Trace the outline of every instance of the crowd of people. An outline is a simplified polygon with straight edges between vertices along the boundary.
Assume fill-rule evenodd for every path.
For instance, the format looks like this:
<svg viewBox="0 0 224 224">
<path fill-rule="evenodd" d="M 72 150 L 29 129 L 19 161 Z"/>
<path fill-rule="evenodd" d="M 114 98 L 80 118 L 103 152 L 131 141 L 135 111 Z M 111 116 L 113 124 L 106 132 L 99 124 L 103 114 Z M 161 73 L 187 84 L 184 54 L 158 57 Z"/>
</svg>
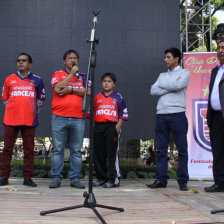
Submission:
<svg viewBox="0 0 224 224">
<path fill-rule="evenodd" d="M 185 99 L 190 77 L 190 72 L 180 66 L 182 54 L 178 48 L 170 48 L 165 50 L 165 57 L 164 61 L 168 71 L 161 73 L 156 81 L 151 87 L 151 96 L 159 96 L 157 105 L 155 134 L 156 138 L 157 155 L 151 147 L 144 155 L 147 165 L 154 165 L 156 160 L 156 180 L 151 184 L 146 184 L 150 189 L 167 187 L 168 151 L 169 138 L 171 131 L 178 151 L 178 159 L 177 180 L 180 190 L 185 191 L 189 189 L 187 184 L 189 179 L 188 170 L 188 147 L 187 140 L 188 122 L 185 114 L 186 106 Z M 82 104 L 86 83 L 87 83 L 87 95 L 91 95 L 91 83 L 85 74 L 79 71 L 79 53 L 74 50 L 68 50 L 63 57 L 65 68 L 52 74 L 51 84 L 53 92 L 52 109 L 52 140 L 53 144 L 51 160 L 52 161 L 51 172 L 52 180 L 48 188 L 59 188 L 63 177 L 61 173 L 64 166 L 64 150 L 68 142 L 70 153 L 70 169 L 69 174 L 71 187 L 82 189 L 84 185 L 80 180 L 80 173 L 82 165 L 82 144 L 84 135 L 85 119 Z M 37 187 L 36 183 L 32 180 L 34 155 L 34 143 L 35 129 L 38 124 L 38 114 L 45 99 L 45 91 L 42 79 L 30 71 L 32 66 L 32 57 L 26 53 L 20 53 L 17 58 L 17 73 L 7 76 L 3 86 L 1 98 L 5 105 L 4 126 L 4 147 L 2 155 L 0 186 L 9 185 L 10 165 L 14 146 L 18 132 L 20 131 L 23 139 L 24 160 L 24 180 L 23 184 L 32 187 Z M 120 93 L 115 91 L 116 77 L 113 73 L 107 72 L 101 76 L 102 91 L 95 96 L 94 105 L 94 166 L 97 177 L 92 186 L 102 186 L 106 188 L 119 187 L 120 179 L 119 159 L 118 155 L 120 134 L 123 121 L 128 121 L 128 111 L 125 102 Z M 205 188 L 205 192 L 224 192 L 224 104 L 224 36 L 217 39 L 218 46 L 217 53 L 220 64 L 212 70 L 209 95 L 207 119 L 210 132 L 211 145 L 214 160 L 213 165 L 214 185 Z"/>
<path fill-rule="evenodd" d="M 69 162 L 70 166 L 69 174 L 71 187 L 82 189 L 86 187 L 80 181 L 80 172 L 82 167 L 83 155 L 82 144 L 84 135 L 85 121 L 84 113 L 82 110 L 82 103 L 86 84 L 87 82 L 87 95 L 91 94 L 91 82 L 87 79 L 87 75 L 79 71 L 79 55 L 77 51 L 73 50 L 67 50 L 63 56 L 65 68 L 56 72 L 52 75 L 51 82 L 53 92 L 52 109 L 52 138 L 51 173 L 52 181 L 48 188 L 56 188 L 60 187 L 63 177 L 61 173 L 64 166 L 64 151 L 68 143 L 70 154 Z M 4 147 L 1 160 L 1 169 L 0 186 L 8 185 L 10 176 L 12 155 L 18 132 L 20 131 L 23 140 L 24 162 L 24 180 L 23 184 L 30 187 L 36 187 L 37 185 L 32 179 L 33 174 L 34 154 L 34 143 L 35 129 L 38 124 L 38 114 L 45 99 L 45 91 L 43 82 L 41 78 L 31 72 L 32 62 L 32 57 L 28 54 L 23 52 L 19 54 L 16 61 L 17 65 L 17 73 L 8 76 L 5 80 L 2 91 L 2 100 L 5 106 L 4 123 Z M 119 140 L 122 123 L 128 119 L 128 113 L 125 102 L 120 94 L 115 91 L 116 77 L 113 73 L 108 72 L 102 75 L 102 92 L 95 97 L 94 126 L 95 124 L 94 133 L 95 142 L 94 149 L 94 163 L 97 179 L 95 186 L 102 186 L 106 188 L 118 187 L 120 178 L 118 151 Z M 107 160 L 109 164 L 109 168 L 107 171 Z"/>
</svg>

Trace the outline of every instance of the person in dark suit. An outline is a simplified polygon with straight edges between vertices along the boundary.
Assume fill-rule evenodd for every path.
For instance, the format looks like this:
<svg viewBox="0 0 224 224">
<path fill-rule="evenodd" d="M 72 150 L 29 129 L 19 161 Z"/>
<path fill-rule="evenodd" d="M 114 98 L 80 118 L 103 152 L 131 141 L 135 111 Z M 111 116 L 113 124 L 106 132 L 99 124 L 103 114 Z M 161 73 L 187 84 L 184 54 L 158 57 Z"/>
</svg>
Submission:
<svg viewBox="0 0 224 224">
<path fill-rule="evenodd" d="M 217 56 L 220 62 L 220 64 L 213 69 L 212 72 L 210 81 L 209 92 L 208 108 L 207 115 L 207 122 L 210 129 L 210 139 L 213 157 L 213 171 L 214 183 L 212 186 L 203 188 L 207 192 L 224 192 L 224 35 L 218 38 L 217 41 L 218 45 L 217 50 Z"/>
</svg>

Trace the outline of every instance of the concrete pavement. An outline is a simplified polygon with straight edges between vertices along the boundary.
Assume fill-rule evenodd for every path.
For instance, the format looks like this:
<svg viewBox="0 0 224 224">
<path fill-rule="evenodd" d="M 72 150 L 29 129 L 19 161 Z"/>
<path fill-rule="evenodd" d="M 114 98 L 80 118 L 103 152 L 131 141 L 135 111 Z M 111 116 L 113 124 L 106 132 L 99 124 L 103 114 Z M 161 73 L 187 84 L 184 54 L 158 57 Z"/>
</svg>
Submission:
<svg viewBox="0 0 224 224">
<path fill-rule="evenodd" d="M 155 189 L 146 188 L 144 184 L 153 182 L 153 179 L 138 179 L 136 180 L 122 180 L 120 188 L 109 189 L 105 189 L 101 187 L 94 188 L 93 191 L 98 204 L 124 208 L 124 212 L 117 211 L 99 208 L 96 208 L 108 224 L 149 224 L 154 223 L 167 224 L 176 223 L 174 224 L 197 223 L 224 223 L 224 213 L 212 215 L 210 211 L 214 209 L 224 209 L 224 193 L 207 193 L 202 190 L 206 186 L 210 186 L 213 182 L 205 181 L 189 181 L 190 190 L 195 190 L 199 193 L 187 192 L 183 192 L 179 190 L 176 180 L 169 180 L 167 188 Z M 84 190 L 76 189 L 70 187 L 68 179 L 63 180 L 61 187 L 56 189 L 49 189 L 48 186 L 51 180 L 49 179 L 34 179 L 38 186 L 34 188 L 27 187 L 22 185 L 24 179 L 18 178 L 10 178 L 10 185 L 0 187 L 0 223 L 9 224 L 26 224 L 30 223 L 35 224 L 77 224 L 99 224 L 101 223 L 91 209 L 87 208 L 81 208 L 73 210 L 49 214 L 40 217 L 40 211 L 50 210 L 65 207 L 83 204 L 84 200 L 83 196 L 83 192 L 88 191 L 88 187 Z M 88 186 L 87 180 L 82 181 Z"/>
</svg>

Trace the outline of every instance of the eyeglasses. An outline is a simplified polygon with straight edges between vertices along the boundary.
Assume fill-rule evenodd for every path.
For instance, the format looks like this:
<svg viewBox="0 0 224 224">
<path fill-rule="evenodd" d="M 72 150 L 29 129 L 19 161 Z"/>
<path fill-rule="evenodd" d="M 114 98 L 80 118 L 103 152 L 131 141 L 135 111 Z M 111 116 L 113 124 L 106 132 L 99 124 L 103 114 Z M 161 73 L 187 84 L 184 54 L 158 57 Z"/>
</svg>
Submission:
<svg viewBox="0 0 224 224">
<path fill-rule="evenodd" d="M 24 62 L 28 61 L 28 59 L 17 59 L 16 62 Z"/>
</svg>

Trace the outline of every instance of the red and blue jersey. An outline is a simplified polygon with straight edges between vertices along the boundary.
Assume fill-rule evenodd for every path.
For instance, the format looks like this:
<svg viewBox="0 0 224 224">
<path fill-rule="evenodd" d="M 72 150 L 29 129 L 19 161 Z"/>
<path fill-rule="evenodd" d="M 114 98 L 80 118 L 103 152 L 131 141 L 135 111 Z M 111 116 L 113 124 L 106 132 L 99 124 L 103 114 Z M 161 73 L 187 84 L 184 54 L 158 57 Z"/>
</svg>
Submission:
<svg viewBox="0 0 224 224">
<path fill-rule="evenodd" d="M 28 126 L 38 126 L 37 105 L 37 101 L 45 101 L 45 92 L 43 83 L 42 79 L 34 74 L 30 73 L 24 78 L 23 78 L 16 73 L 11 75 L 6 78 L 3 86 L 1 99 L 4 101 L 7 101 L 3 123 L 6 125 L 17 126 L 23 125 Z"/>
<path fill-rule="evenodd" d="M 97 95 L 96 96 L 94 100 L 94 116 L 95 122 L 118 122 L 119 119 L 126 120 L 124 121 L 128 120 L 128 112 L 125 101 L 124 100 L 120 94 L 118 92 L 114 91 L 114 92 L 107 96 L 102 92 Z"/>
<path fill-rule="evenodd" d="M 75 94 L 68 94 L 64 96 L 59 96 L 54 90 L 54 85 L 59 82 L 65 79 L 69 74 L 66 70 L 61 70 L 54 73 L 51 80 L 51 84 L 53 89 L 52 112 L 52 113 L 59 116 L 68 117 L 72 117 L 83 118 L 84 114 L 82 110 L 82 107 L 83 97 Z M 68 86 L 81 89 L 81 88 L 85 88 L 87 76 L 85 75 L 87 74 L 79 73 L 79 79 L 75 76 L 73 76 L 70 82 L 69 82 L 67 86 Z M 89 82 L 88 87 L 90 87 L 90 83 Z"/>
</svg>

